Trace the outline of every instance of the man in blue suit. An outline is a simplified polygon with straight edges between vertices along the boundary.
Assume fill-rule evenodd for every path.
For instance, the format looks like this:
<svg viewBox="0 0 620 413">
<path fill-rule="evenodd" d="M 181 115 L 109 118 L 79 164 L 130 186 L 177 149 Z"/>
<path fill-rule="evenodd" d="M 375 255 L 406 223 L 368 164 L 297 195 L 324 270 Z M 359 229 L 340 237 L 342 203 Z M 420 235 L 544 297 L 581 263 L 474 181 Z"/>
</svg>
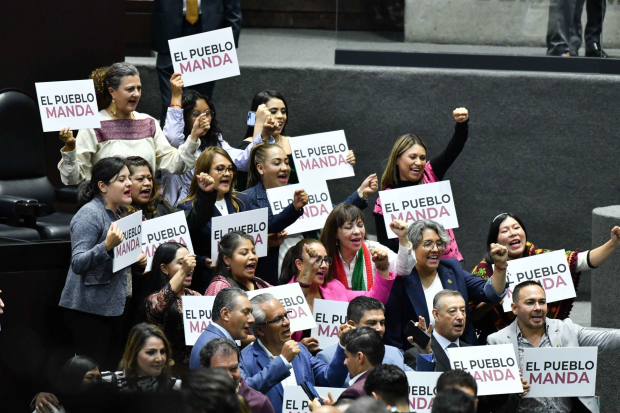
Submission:
<svg viewBox="0 0 620 413">
<path fill-rule="evenodd" d="M 345 357 L 343 345 L 344 335 L 353 328 L 346 324 L 341 325 L 339 333 L 340 344 L 331 363 L 327 364 L 317 359 L 303 346 L 291 339 L 290 323 L 287 312 L 279 301 L 269 293 L 263 293 L 251 299 L 255 321 L 251 329 L 257 340 L 251 345 L 246 347 L 241 354 L 241 362 L 242 374 L 249 386 L 267 395 L 276 413 L 282 411 L 283 395 L 283 385 L 291 385 L 295 386 L 305 381 L 309 382 L 313 385 L 332 387 L 341 387 L 348 373 L 347 368 L 344 364 Z"/>
<path fill-rule="evenodd" d="M 250 333 L 250 324 L 254 322 L 254 318 L 252 314 L 253 308 L 245 292 L 238 288 L 230 287 L 220 291 L 215 298 L 212 310 L 212 322 L 200 336 L 194 345 L 191 353 L 189 367 L 191 369 L 200 369 L 200 351 L 207 343 L 216 338 L 225 338 L 233 341 L 246 339 Z"/>
<path fill-rule="evenodd" d="M 347 308 L 347 323 L 355 328 L 359 328 L 364 326 L 372 328 L 383 338 L 385 331 L 385 309 L 383 304 L 375 298 L 363 296 L 360 296 L 353 299 L 349 304 Z M 381 364 L 390 364 L 398 367 L 405 371 L 416 371 L 404 363 L 403 353 L 397 348 L 389 345 L 385 345 L 385 355 Z M 417 358 L 417 371 L 434 371 L 434 366 L 432 354 L 427 355 L 419 354 Z M 317 358 L 326 363 L 331 363 L 338 345 L 333 345 L 323 350 L 317 354 Z M 348 377 L 345 383 L 348 383 Z"/>
</svg>

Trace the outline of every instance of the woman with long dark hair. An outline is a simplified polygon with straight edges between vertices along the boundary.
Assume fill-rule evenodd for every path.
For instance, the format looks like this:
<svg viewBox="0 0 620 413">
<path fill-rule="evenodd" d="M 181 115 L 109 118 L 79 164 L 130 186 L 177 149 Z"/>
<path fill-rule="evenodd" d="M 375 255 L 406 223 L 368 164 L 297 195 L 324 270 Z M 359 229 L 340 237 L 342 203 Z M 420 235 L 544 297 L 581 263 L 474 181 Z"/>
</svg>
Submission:
<svg viewBox="0 0 620 413">
<path fill-rule="evenodd" d="M 130 63 L 122 62 L 93 71 L 90 77 L 94 80 L 101 128 L 80 130 L 77 141 L 69 127 L 60 130 L 60 138 L 65 144 L 61 151 L 62 158 L 58 165 L 63 183 L 67 185 L 77 184 L 84 180 L 90 179 L 92 166 L 100 160 L 112 156 L 125 156 L 129 154 L 143 157 L 155 169 L 180 174 L 194 167 L 198 155 L 196 151 L 199 146 L 199 135 L 191 135 L 187 142 L 176 149 L 169 144 L 155 119 L 148 115 L 135 111 L 141 97 L 142 87 L 138 70 Z"/>
<path fill-rule="evenodd" d="M 446 173 L 463 149 L 468 137 L 468 122 L 469 116 L 466 108 L 458 108 L 453 111 L 453 115 L 456 122 L 454 134 L 444 151 L 429 161 L 427 157 L 427 146 L 422 138 L 413 134 L 407 134 L 400 137 L 395 143 L 388 159 L 386 168 L 381 179 L 381 190 L 395 189 L 436 182 L 443 180 Z M 388 247 L 394 252 L 398 251 L 398 241 L 394 239 L 389 239 L 385 227 L 381 201 L 378 197 L 373 212 L 376 224 L 378 242 Z M 455 258 L 462 262 L 463 258 L 458 249 L 452 229 L 447 230 L 451 240 L 442 253 L 442 258 Z"/>
<path fill-rule="evenodd" d="M 257 289 L 272 287 L 272 285 L 259 278 L 254 275 L 256 270 L 258 259 L 256 252 L 253 238 L 251 236 L 241 232 L 234 231 L 225 235 L 220 242 L 216 266 L 214 270 L 214 278 L 205 292 L 205 296 L 215 296 L 222 290 L 229 287 L 236 287 L 246 291 L 251 291 Z"/>
<path fill-rule="evenodd" d="M 146 301 L 146 318 L 148 322 L 155 325 L 163 331 L 171 342 L 173 351 L 172 357 L 177 364 L 188 365 L 192 347 L 185 345 L 185 338 L 182 313 L 182 296 L 200 296 L 201 294 L 188 288 L 191 284 L 193 272 L 196 265 L 196 256 L 188 251 L 185 245 L 175 242 L 168 242 L 160 245 L 157 249 L 153 258 L 152 267 L 150 274 L 152 284 L 150 290 L 151 294 Z"/>
<path fill-rule="evenodd" d="M 553 250 L 537 248 L 528 238 L 524 223 L 518 216 L 510 213 L 503 213 L 496 216 L 491 223 L 487 237 L 487 251 L 484 259 L 472 270 L 472 274 L 484 280 L 491 278 L 499 269 L 493 267 L 493 261 L 490 254 L 490 246 L 495 243 L 505 246 L 508 252 L 507 261 L 551 252 Z M 608 260 L 620 245 L 620 227 L 616 226 L 611 231 L 611 236 L 609 241 L 597 248 L 585 251 L 578 250 L 566 251 L 566 258 L 576 292 L 580 283 L 581 272 L 596 268 Z M 486 339 L 489 335 L 498 331 L 511 324 L 515 318 L 514 314 L 510 312 L 504 312 L 501 303 L 493 303 L 484 302 L 472 304 L 472 317 L 480 344 L 486 344 Z M 568 318 L 575 298 L 558 301 L 548 304 L 547 317 L 562 320 Z"/>
<path fill-rule="evenodd" d="M 104 367 L 115 364 L 122 345 L 122 326 L 127 307 L 127 303 L 132 294 L 132 267 L 126 267 L 113 273 L 114 248 L 123 241 L 124 236 L 115 223 L 121 216 L 120 208 L 131 204 L 131 193 L 132 183 L 129 177 L 129 171 L 123 159 L 119 157 L 109 157 L 101 160 L 95 164 L 92 170 L 92 179 L 81 183 L 78 189 L 78 199 L 80 208 L 73 218 L 70 225 L 72 249 L 71 264 L 59 305 L 65 308 L 65 320 L 71 332 L 76 353 L 90 356 Z M 140 262 L 132 266 L 135 274 L 141 274 L 146 264 L 146 256 L 142 254 Z"/>
</svg>

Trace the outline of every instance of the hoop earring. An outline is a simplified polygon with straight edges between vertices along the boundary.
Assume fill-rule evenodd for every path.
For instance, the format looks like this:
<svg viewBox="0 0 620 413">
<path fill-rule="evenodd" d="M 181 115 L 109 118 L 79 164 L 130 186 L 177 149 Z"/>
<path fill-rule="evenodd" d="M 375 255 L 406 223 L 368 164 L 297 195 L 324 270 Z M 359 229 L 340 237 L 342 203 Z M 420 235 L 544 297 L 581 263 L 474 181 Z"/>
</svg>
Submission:
<svg viewBox="0 0 620 413">
<path fill-rule="evenodd" d="M 115 115 L 116 115 L 117 111 L 116 110 L 116 105 L 114 97 L 112 100 L 112 106 L 111 113 Z"/>
</svg>

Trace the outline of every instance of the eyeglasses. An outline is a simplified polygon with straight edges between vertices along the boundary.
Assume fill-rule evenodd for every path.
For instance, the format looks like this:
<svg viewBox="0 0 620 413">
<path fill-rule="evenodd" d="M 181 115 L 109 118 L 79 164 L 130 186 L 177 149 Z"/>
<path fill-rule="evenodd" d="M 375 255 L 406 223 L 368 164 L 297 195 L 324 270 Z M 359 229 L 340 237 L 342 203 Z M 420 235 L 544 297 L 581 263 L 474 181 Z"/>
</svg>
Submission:
<svg viewBox="0 0 620 413">
<path fill-rule="evenodd" d="M 215 112 L 211 110 L 207 110 L 201 113 L 197 111 L 192 112 L 192 116 L 195 118 L 199 117 L 200 115 L 204 114 L 208 117 L 213 117 L 215 114 Z"/>
<path fill-rule="evenodd" d="M 216 172 L 220 175 L 224 175 L 227 171 L 230 175 L 235 175 L 235 171 L 233 167 L 231 167 L 225 168 L 220 166 L 215 168 Z"/>
<path fill-rule="evenodd" d="M 323 264 L 321 263 L 325 263 L 329 266 L 331 265 L 333 261 L 332 257 L 326 256 L 324 257 L 317 257 L 317 259 L 314 263 L 315 268 L 316 267 L 319 267 Z"/>
<path fill-rule="evenodd" d="M 431 241 L 425 241 L 422 245 L 424 249 L 429 250 L 429 251 L 434 249 L 436 246 L 438 250 L 442 250 L 444 249 L 446 245 L 443 241 L 439 240 L 435 242 Z"/>
<path fill-rule="evenodd" d="M 268 325 L 270 324 L 279 325 L 283 322 L 284 318 L 289 319 L 289 315 L 293 312 L 291 311 L 287 311 L 286 314 L 279 316 L 272 320 L 267 322 L 257 323 L 254 324 L 259 326 L 263 325 Z"/>
</svg>

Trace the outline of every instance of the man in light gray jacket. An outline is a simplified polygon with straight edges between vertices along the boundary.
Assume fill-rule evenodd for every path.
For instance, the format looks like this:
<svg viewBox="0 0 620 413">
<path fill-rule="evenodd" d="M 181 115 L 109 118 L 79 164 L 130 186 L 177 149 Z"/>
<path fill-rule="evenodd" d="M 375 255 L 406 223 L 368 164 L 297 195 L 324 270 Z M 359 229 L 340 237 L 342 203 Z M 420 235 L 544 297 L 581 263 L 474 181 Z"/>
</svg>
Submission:
<svg viewBox="0 0 620 413">
<path fill-rule="evenodd" d="M 512 344 L 519 357 L 519 365 L 523 372 L 523 353 L 526 348 L 597 346 L 599 351 L 614 350 L 620 349 L 620 330 L 604 330 L 582 327 L 574 323 L 569 319 L 563 320 L 547 319 L 547 311 L 546 294 L 540 284 L 534 281 L 526 281 L 516 286 L 513 293 L 512 310 L 517 318 L 511 325 L 489 336 L 487 340 L 489 344 Z M 525 398 L 520 401 L 518 412 L 533 412 L 544 411 L 565 412 L 578 411 L 581 403 L 589 412 L 599 413 L 598 403 L 595 397 L 568 398 L 564 397 L 546 397 L 544 398 Z"/>
</svg>

